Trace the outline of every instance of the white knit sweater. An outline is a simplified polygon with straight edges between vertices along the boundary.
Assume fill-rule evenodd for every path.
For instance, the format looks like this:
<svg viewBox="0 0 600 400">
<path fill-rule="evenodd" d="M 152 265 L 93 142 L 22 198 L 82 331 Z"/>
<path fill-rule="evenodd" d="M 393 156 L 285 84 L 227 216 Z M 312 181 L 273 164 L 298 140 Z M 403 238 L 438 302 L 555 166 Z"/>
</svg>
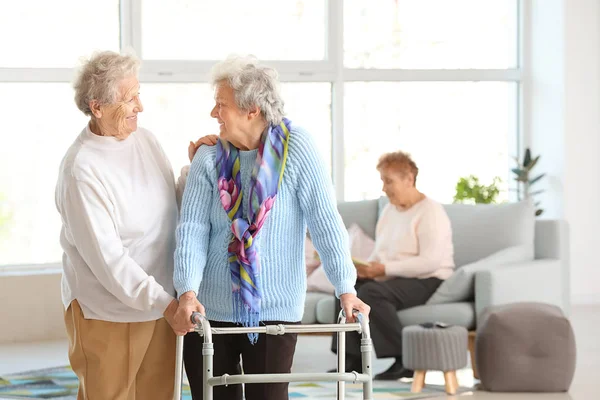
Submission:
<svg viewBox="0 0 600 400">
<path fill-rule="evenodd" d="M 61 163 L 56 190 L 56 204 L 62 220 L 60 240 L 64 252 L 63 261 L 62 297 L 65 308 L 76 298 L 79 302 L 86 318 L 117 322 L 135 322 L 155 320 L 162 317 L 164 310 L 174 297 L 172 277 L 176 226 L 178 215 L 174 177 L 169 161 L 154 136 L 141 127 L 122 142 L 112 137 L 97 136 L 86 127 L 72 144 Z"/>
</svg>

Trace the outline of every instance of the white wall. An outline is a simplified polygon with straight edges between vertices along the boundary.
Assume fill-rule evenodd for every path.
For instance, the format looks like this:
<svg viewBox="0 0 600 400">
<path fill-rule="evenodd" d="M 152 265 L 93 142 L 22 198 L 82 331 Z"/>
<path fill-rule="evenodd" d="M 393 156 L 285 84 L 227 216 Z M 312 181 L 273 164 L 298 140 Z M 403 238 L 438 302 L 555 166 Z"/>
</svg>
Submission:
<svg viewBox="0 0 600 400">
<path fill-rule="evenodd" d="M 32 341 L 40 341 L 66 338 L 60 287 L 61 277 L 61 271 L 31 271 L 31 274 L 17 274 L 5 272 L 0 274 L 0 303 L 2 307 L 0 314 L 0 343 Z"/>
<path fill-rule="evenodd" d="M 600 121 L 600 4 L 597 0 L 565 0 L 565 128 L 565 215 L 571 226 L 572 299 L 576 302 L 600 302 L 600 261 L 599 256 L 600 242 Z"/>
<path fill-rule="evenodd" d="M 525 0 L 525 17 L 531 20 L 524 25 L 531 30 L 524 32 L 529 39 L 525 44 L 524 122 L 525 144 L 531 146 L 534 153 L 543 155 L 538 170 L 549 174 L 542 187 L 548 191 L 541 197 L 546 218 L 566 218 L 570 225 L 571 297 L 573 303 L 600 303 L 600 266 L 598 251 L 600 247 L 600 116 L 600 2 L 596 0 Z"/>
</svg>

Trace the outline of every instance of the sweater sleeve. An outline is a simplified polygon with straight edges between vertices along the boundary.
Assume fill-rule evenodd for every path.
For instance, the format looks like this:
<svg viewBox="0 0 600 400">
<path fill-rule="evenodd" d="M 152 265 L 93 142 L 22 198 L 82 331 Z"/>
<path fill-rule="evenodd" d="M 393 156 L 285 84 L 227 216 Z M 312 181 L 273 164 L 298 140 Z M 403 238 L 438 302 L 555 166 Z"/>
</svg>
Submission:
<svg viewBox="0 0 600 400">
<path fill-rule="evenodd" d="M 307 133 L 300 130 L 292 130 L 290 138 L 290 161 L 294 162 L 298 181 L 297 191 L 301 208 L 309 229 L 313 243 L 320 256 L 328 280 L 334 285 L 336 297 L 346 293 L 351 293 L 355 294 L 356 270 L 352 262 L 349 248 L 348 235 L 341 217 L 338 212 L 333 188 L 324 163 L 320 156 L 311 136 Z"/>
<path fill-rule="evenodd" d="M 106 289 L 123 303 L 132 308 L 143 311 L 158 310 L 162 313 L 173 299 L 153 277 L 149 275 L 130 257 L 128 248 L 124 246 L 116 229 L 116 224 L 112 217 L 111 206 L 100 184 L 92 181 L 82 180 L 72 177 L 66 182 L 63 196 L 62 215 L 71 232 L 74 245 L 87 265 L 98 280 Z"/>
<path fill-rule="evenodd" d="M 189 175 L 190 167 L 188 164 L 181 169 L 180 175 L 176 182 L 176 196 L 178 208 L 181 212 L 182 201 L 188 175 Z"/>
<path fill-rule="evenodd" d="M 447 249 L 452 248 L 452 238 L 451 227 L 449 219 L 442 207 L 428 207 L 419 221 L 415 232 L 419 248 L 419 255 L 398 261 L 388 261 L 385 265 L 385 271 L 387 276 L 391 276 L 411 278 L 422 276 L 433 272 L 442 267 L 442 264 L 447 254 Z"/>
<path fill-rule="evenodd" d="M 176 231 L 176 242 L 174 276 L 174 286 L 178 297 L 187 292 L 192 291 L 197 295 L 206 263 L 210 236 L 210 213 L 212 202 L 212 196 L 216 183 L 216 175 L 212 180 L 210 174 L 214 175 L 215 147 L 202 146 L 195 156 L 186 179 L 181 208 L 180 221 Z"/>
</svg>

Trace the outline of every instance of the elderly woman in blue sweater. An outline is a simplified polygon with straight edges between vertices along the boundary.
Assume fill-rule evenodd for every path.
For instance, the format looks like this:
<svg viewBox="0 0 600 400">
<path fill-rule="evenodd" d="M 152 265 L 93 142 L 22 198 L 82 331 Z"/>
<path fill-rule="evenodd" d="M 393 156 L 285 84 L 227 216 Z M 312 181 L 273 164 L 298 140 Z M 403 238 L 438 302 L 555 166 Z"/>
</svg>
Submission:
<svg viewBox="0 0 600 400">
<path fill-rule="evenodd" d="M 370 308 L 357 298 L 355 290 L 356 272 L 350 256 L 346 231 L 337 209 L 328 173 L 309 134 L 283 116 L 283 102 L 278 89 L 277 72 L 248 57 L 233 57 L 215 65 L 211 79 L 215 87 L 215 105 L 210 114 L 220 125 L 220 137 L 215 146 L 201 146 L 193 159 L 184 193 L 175 254 L 174 284 L 180 303 L 175 318 L 181 331 L 193 329 L 189 321 L 192 311 L 201 311 L 215 327 L 254 326 L 265 324 L 298 323 L 303 315 L 306 286 L 304 245 L 307 226 L 343 309 L 351 316 L 352 308 L 368 314 Z M 215 335 L 214 375 L 241 373 L 240 355 L 245 373 L 290 373 L 297 337 L 293 333 L 280 336 L 248 335 Z M 194 400 L 202 399 L 202 338 L 194 334 L 185 336 L 184 361 Z M 288 398 L 288 383 L 245 385 L 245 399 L 277 400 Z M 215 387 L 215 398 L 242 399 L 241 384 Z"/>
</svg>

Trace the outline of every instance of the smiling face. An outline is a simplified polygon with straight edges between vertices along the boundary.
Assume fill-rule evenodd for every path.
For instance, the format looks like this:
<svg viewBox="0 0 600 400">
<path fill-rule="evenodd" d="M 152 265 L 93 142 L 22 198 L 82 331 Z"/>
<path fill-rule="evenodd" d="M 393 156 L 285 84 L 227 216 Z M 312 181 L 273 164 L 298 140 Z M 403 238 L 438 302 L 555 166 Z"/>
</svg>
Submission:
<svg viewBox="0 0 600 400">
<path fill-rule="evenodd" d="M 129 135 L 137 130 L 137 114 L 143 111 L 143 106 L 139 97 L 139 82 L 136 76 L 130 76 L 120 81 L 118 87 L 117 102 L 104 105 L 99 105 L 95 104 L 91 107 L 93 115 L 96 119 L 96 123 L 103 136 L 113 136 L 122 140 L 126 139 Z"/>
<path fill-rule="evenodd" d="M 216 85 L 215 94 L 215 105 L 209 115 L 218 121 L 220 129 L 220 137 L 239 147 L 239 144 L 245 141 L 245 137 L 251 128 L 252 122 L 248 112 L 241 110 L 236 104 L 234 91 L 229 85 L 224 82 L 220 82 Z"/>
</svg>

